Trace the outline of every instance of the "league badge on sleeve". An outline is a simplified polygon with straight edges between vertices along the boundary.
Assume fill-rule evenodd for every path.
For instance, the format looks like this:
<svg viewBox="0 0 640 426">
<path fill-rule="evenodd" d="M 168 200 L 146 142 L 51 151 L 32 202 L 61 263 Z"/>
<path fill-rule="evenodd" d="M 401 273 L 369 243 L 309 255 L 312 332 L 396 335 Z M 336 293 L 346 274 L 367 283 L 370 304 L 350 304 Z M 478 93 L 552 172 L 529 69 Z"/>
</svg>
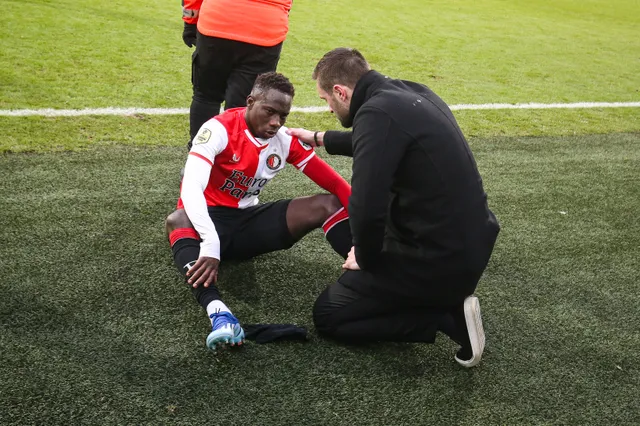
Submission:
<svg viewBox="0 0 640 426">
<path fill-rule="evenodd" d="M 303 148 L 308 151 L 313 150 L 313 147 L 310 145 L 306 143 L 299 139 L 298 140 L 298 141 Z"/>
<path fill-rule="evenodd" d="M 195 144 L 193 145 L 206 143 L 210 138 L 212 133 L 210 129 L 205 128 L 201 128 L 200 130 L 194 139 L 193 144 Z"/>
</svg>

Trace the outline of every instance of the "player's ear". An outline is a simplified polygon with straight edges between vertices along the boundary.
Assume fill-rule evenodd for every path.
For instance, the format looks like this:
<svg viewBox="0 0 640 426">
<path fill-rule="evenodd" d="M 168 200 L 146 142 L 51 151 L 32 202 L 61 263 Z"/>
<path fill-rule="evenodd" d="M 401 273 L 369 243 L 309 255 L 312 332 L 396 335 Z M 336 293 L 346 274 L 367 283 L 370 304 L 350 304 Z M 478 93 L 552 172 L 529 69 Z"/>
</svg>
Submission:
<svg viewBox="0 0 640 426">
<path fill-rule="evenodd" d="M 250 94 L 247 98 L 247 108 L 250 109 L 252 108 L 255 102 L 255 98 L 251 95 Z"/>
</svg>

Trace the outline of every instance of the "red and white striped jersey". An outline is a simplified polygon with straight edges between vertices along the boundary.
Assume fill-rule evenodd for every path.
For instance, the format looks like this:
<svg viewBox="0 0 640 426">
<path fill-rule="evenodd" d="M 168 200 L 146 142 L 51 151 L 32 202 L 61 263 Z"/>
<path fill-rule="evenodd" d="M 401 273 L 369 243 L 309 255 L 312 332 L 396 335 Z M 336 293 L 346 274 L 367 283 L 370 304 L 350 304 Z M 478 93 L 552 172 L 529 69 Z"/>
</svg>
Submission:
<svg viewBox="0 0 640 426">
<path fill-rule="evenodd" d="M 258 204 L 260 192 L 273 177 L 289 163 L 302 170 L 315 155 L 313 148 L 309 145 L 300 141 L 296 138 L 286 134 L 286 128 L 282 127 L 275 136 L 267 140 L 254 137 L 249 131 L 244 116 L 245 108 L 237 108 L 228 110 L 205 123 L 194 139 L 190 155 L 198 157 L 212 166 L 208 183 L 204 191 L 207 206 L 223 206 L 243 209 Z M 183 208 L 183 201 L 179 199 L 177 208 Z"/>
<path fill-rule="evenodd" d="M 257 204 L 259 194 L 269 181 L 283 168 L 287 162 L 292 164 L 322 188 L 337 196 L 344 208 L 339 215 L 328 219 L 327 227 L 336 221 L 345 220 L 347 216 L 346 207 L 348 203 L 351 189 L 348 183 L 327 164 L 315 154 L 312 147 L 287 134 L 285 127 L 281 128 L 275 136 L 267 140 L 256 138 L 249 131 L 244 118 L 246 107 L 229 110 L 205 123 L 195 137 L 186 163 L 178 207 L 184 209 L 201 240 L 199 256 L 220 259 L 220 241 L 215 226 L 208 212 L 207 206 L 221 206 L 243 209 Z"/>
</svg>

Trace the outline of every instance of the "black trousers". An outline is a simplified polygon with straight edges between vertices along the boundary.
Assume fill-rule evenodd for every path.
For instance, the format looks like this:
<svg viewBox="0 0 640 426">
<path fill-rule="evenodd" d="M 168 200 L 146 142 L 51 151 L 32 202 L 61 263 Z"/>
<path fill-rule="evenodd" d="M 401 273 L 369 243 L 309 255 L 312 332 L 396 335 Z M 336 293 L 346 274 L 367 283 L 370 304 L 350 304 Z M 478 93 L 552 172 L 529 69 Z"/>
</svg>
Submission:
<svg viewBox="0 0 640 426">
<path fill-rule="evenodd" d="M 346 271 L 339 277 L 338 281 L 325 289 L 316 300 L 313 310 L 314 323 L 319 334 L 348 343 L 356 343 L 376 341 L 389 341 L 433 343 L 440 323 L 448 313 L 462 304 L 465 298 L 474 293 L 482 271 L 476 272 L 467 271 L 463 268 L 443 270 L 416 269 L 416 264 L 408 264 L 402 259 L 388 259 L 371 271 Z"/>
<path fill-rule="evenodd" d="M 256 78 L 259 74 L 276 70 L 282 47 L 282 42 L 270 48 L 237 41 L 208 36 L 198 33 L 195 50 L 192 56 L 192 74 L 193 96 L 190 111 L 190 135 L 192 140 L 204 122 L 219 114 L 221 103 L 225 102 L 225 109 L 246 106 L 246 98 L 250 93 Z"/>
</svg>

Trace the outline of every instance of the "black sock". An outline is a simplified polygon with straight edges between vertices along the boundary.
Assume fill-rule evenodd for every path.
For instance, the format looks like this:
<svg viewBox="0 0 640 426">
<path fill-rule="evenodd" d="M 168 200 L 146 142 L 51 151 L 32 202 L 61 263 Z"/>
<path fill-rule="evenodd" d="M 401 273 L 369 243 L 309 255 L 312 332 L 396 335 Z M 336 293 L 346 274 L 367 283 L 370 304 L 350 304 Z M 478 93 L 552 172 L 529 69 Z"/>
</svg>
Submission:
<svg viewBox="0 0 640 426">
<path fill-rule="evenodd" d="M 184 277 L 186 283 L 186 274 L 188 270 L 198 259 L 200 248 L 200 241 L 192 238 L 182 238 L 173 243 L 172 250 L 175 264 Z M 211 301 L 221 299 L 219 291 L 215 285 L 212 284 L 208 287 L 199 286 L 198 288 L 192 288 L 192 293 L 200 305 L 205 309 Z"/>
<path fill-rule="evenodd" d="M 200 286 L 196 288 L 192 288 L 192 293 L 196 299 L 197 302 L 206 310 L 209 303 L 215 300 L 222 300 L 218 289 L 216 285 L 210 283 L 209 287 Z"/>
<path fill-rule="evenodd" d="M 186 273 L 197 260 L 199 256 L 200 246 L 200 241 L 192 238 L 180 238 L 171 247 L 175 264 L 180 273 L 186 278 Z"/>
<path fill-rule="evenodd" d="M 341 256 L 346 259 L 349 252 L 353 246 L 349 220 L 343 220 L 333 225 L 328 231 L 325 231 L 325 235 L 332 248 Z"/>
</svg>

